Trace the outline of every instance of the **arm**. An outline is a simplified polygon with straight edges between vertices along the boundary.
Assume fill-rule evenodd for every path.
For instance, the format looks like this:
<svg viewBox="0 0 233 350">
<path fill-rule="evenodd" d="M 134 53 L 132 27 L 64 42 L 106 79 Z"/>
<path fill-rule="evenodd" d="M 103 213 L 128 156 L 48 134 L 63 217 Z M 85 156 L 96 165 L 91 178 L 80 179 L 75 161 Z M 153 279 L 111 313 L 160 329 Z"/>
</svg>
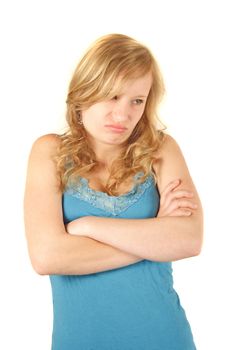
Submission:
<svg viewBox="0 0 233 350">
<path fill-rule="evenodd" d="M 183 156 L 179 147 L 172 137 L 167 136 L 158 156 L 158 162 L 155 167 L 158 181 L 158 188 L 161 193 L 168 182 L 177 178 L 181 179 L 180 189 L 185 189 L 194 193 L 193 199 L 197 207 L 190 217 L 160 217 L 140 220 L 90 217 L 83 218 L 83 227 L 81 232 L 79 228 L 79 221 L 73 221 L 68 227 L 68 232 L 72 234 L 84 234 L 101 242 L 111 245 L 128 253 L 137 255 L 145 259 L 157 261 L 172 261 L 194 256 L 199 254 L 201 249 L 203 232 L 203 217 L 201 203 L 194 185 L 191 178 Z"/>
<path fill-rule="evenodd" d="M 38 139 L 33 145 L 29 159 L 24 201 L 25 229 L 29 252 L 33 268 L 40 274 L 88 274 L 122 267 L 143 260 L 137 256 L 123 252 L 118 249 L 96 241 L 87 237 L 79 237 L 70 235 L 66 232 L 63 221 L 62 204 L 62 195 L 59 190 L 59 179 L 57 178 L 55 165 L 52 159 L 59 144 L 59 138 L 55 135 L 45 135 Z"/>
<path fill-rule="evenodd" d="M 85 220 L 87 222 L 82 224 L 83 227 L 80 234 L 100 241 L 122 250 L 128 253 L 137 255 L 144 259 L 155 261 L 173 261 L 185 258 L 199 254 L 199 238 L 196 233 L 196 226 L 192 222 L 189 217 L 169 217 L 142 219 L 124 219 L 112 218 L 86 217 Z M 71 222 L 68 226 L 68 232 L 74 235 L 77 234 L 77 229 L 80 230 L 78 220 Z"/>
<path fill-rule="evenodd" d="M 77 237 L 66 234 L 63 237 L 55 239 L 51 243 L 51 249 L 46 257 L 42 255 L 34 259 L 37 259 L 33 265 L 36 272 L 42 275 L 49 275 L 53 274 L 62 275 L 80 275 L 96 273 L 115 269 L 133 264 L 142 260 L 141 258 L 124 252 L 118 249 L 86 237 Z"/>
</svg>

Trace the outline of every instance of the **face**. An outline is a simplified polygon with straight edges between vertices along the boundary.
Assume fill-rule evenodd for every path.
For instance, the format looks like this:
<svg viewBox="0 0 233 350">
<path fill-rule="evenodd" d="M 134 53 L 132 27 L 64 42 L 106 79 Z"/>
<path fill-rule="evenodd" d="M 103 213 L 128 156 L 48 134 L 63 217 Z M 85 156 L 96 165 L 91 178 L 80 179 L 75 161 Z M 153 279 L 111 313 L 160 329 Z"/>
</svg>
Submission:
<svg viewBox="0 0 233 350">
<path fill-rule="evenodd" d="M 83 125 L 87 133 L 89 140 L 94 148 L 94 149 L 106 145 L 119 146 L 125 142 L 129 137 L 142 116 L 145 108 L 145 106 L 152 82 L 151 74 L 148 74 L 140 78 L 128 81 L 124 86 L 120 94 L 109 100 L 99 102 L 94 104 L 87 109 L 82 111 L 82 117 Z"/>
</svg>

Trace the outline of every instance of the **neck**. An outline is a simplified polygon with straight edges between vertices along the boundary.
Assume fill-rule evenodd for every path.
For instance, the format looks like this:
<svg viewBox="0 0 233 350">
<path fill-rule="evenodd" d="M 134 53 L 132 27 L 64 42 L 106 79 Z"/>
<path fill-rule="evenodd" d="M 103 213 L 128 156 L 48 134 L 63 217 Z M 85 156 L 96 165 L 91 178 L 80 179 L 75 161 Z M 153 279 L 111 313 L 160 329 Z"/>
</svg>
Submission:
<svg viewBox="0 0 233 350">
<path fill-rule="evenodd" d="M 96 145 L 91 149 L 93 149 L 97 160 L 101 169 L 105 169 L 110 171 L 111 165 L 116 158 L 119 157 L 122 148 L 121 147 L 117 147 L 114 145 L 102 145 L 97 147 Z"/>
</svg>

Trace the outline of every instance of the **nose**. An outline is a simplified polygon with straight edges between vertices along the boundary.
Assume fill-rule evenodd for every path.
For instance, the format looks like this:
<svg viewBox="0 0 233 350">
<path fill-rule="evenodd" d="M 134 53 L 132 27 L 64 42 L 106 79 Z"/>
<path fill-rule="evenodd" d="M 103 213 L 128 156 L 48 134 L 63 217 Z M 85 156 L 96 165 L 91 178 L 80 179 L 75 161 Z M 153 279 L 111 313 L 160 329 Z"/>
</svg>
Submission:
<svg viewBox="0 0 233 350">
<path fill-rule="evenodd" d="M 129 117 L 129 107 L 127 103 L 123 101 L 117 101 L 117 102 L 114 107 L 112 111 L 112 114 L 114 121 L 118 122 L 122 122 L 126 121 Z"/>
</svg>

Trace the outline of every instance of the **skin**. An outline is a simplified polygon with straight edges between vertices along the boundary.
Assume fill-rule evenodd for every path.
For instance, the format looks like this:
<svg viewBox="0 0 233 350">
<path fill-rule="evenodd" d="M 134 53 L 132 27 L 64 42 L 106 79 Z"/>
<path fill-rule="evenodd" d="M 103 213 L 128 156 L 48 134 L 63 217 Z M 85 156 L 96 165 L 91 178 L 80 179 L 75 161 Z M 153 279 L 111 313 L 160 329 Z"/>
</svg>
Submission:
<svg viewBox="0 0 233 350">
<path fill-rule="evenodd" d="M 173 261 L 189 257 L 198 255 L 201 250 L 203 233 L 203 217 L 201 203 L 181 151 L 177 143 L 171 136 L 167 136 L 166 140 L 160 151 L 160 165 L 154 165 L 158 179 L 158 188 L 161 193 L 161 204 L 157 218 L 141 219 L 129 219 L 90 217 L 85 217 L 75 220 L 67 225 L 67 231 L 74 235 L 83 235 L 113 246 L 126 252 L 137 255 L 145 259 L 156 261 Z M 174 180 L 181 179 L 177 184 Z"/>
<path fill-rule="evenodd" d="M 180 149 L 174 140 L 168 136 L 163 149 L 163 154 L 167 153 L 166 158 L 170 160 L 170 165 L 165 162 L 165 166 L 154 165 L 154 169 L 159 178 L 158 186 L 162 193 L 160 209 L 157 218 L 138 220 L 113 218 L 87 217 L 80 218 L 68 224 L 66 228 L 68 233 L 75 235 L 85 236 L 113 246 L 126 252 L 151 260 L 177 260 L 185 257 L 199 254 L 202 240 L 202 217 L 200 202 Z M 115 99 L 95 104 L 83 113 L 83 124 L 89 136 L 89 140 L 94 148 L 100 162 L 106 165 L 111 162 L 112 156 L 119 152 L 121 144 L 126 141 L 142 116 L 145 106 L 146 96 L 138 106 L 137 99 L 140 95 L 148 96 L 151 84 L 151 76 L 149 74 L 141 78 L 128 82 L 120 96 Z M 189 185 L 185 188 L 173 191 L 179 184 L 170 183 L 162 192 L 163 183 L 168 176 L 172 180 L 173 174 L 183 176 L 183 183 Z M 126 132 L 118 133 L 106 130 L 105 124 L 119 124 L 127 128 Z M 191 202 L 190 197 L 195 193 L 196 203 Z M 196 214 L 192 215 L 198 206 L 199 201 L 199 210 Z M 173 216 L 183 216 L 178 218 Z M 167 229 L 172 226 L 172 230 Z"/>
<path fill-rule="evenodd" d="M 148 74 L 140 78 L 128 81 L 124 86 L 120 95 L 116 96 L 112 99 L 93 104 L 90 108 L 82 111 L 82 117 L 83 125 L 88 135 L 88 139 L 92 147 L 95 151 L 97 158 L 101 164 L 110 165 L 114 157 L 118 155 L 122 145 L 129 137 L 142 116 L 150 89 L 152 81 L 151 74 Z M 104 126 L 107 125 L 113 125 L 123 126 L 127 128 L 124 132 L 120 133 L 115 132 Z"/>
<path fill-rule="evenodd" d="M 169 134 L 157 154 L 158 161 L 154 166 L 158 181 L 157 185 L 161 196 L 159 213 L 156 218 L 139 220 L 129 219 L 85 217 L 73 221 L 65 227 L 63 222 L 62 205 L 62 194 L 59 190 L 59 180 L 57 176 L 55 164 L 52 160 L 60 141 L 58 135 L 50 134 L 41 137 L 34 142 L 29 158 L 24 202 L 25 228 L 30 257 L 34 268 L 39 274 L 86 274 L 104 271 L 128 265 L 146 258 L 155 261 L 172 261 L 198 255 L 201 249 L 203 232 L 203 214 L 200 200 L 181 151 L 175 140 Z M 140 95 L 148 96 L 151 82 L 149 75 L 139 80 L 130 81 L 120 95 L 110 101 L 104 101 L 94 105 L 82 112 L 83 124 L 88 133 L 89 141 L 93 146 L 99 161 L 104 168 L 97 177 L 103 179 L 113 157 L 117 155 L 120 150 L 122 143 L 126 141 L 143 114 L 144 106 L 135 102 Z M 106 123 L 123 125 L 128 129 L 123 133 L 111 132 L 105 128 Z M 180 183 L 174 183 L 176 179 L 180 179 Z M 197 207 L 192 207 L 195 202 Z"/>
</svg>

